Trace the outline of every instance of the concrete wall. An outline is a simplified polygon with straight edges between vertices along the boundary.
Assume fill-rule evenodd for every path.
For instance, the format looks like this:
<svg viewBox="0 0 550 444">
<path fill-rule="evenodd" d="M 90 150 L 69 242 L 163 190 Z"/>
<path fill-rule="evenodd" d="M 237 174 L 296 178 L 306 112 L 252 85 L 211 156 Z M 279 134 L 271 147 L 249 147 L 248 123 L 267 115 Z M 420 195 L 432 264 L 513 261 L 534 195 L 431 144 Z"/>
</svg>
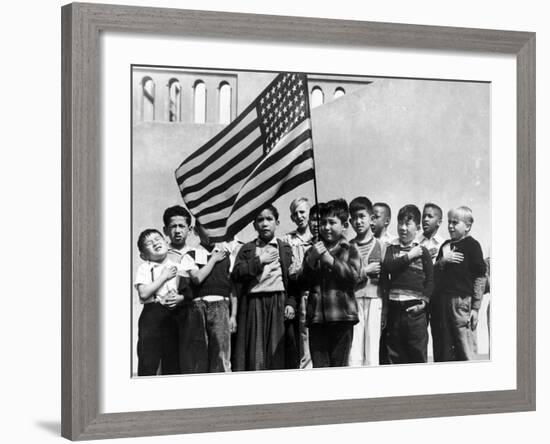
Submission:
<svg viewBox="0 0 550 444">
<path fill-rule="evenodd" d="M 456 82 L 381 79 L 362 89 L 312 111 L 319 198 L 325 200 L 339 196 L 349 199 L 362 194 L 374 201 L 387 201 L 395 215 L 400 207 L 412 202 L 420 207 L 427 201 L 433 201 L 442 207 L 445 212 L 452 207 L 467 205 L 472 208 L 475 220 L 471 234 L 480 240 L 484 251 L 488 251 L 490 240 L 490 122 L 489 116 L 490 90 L 489 84 Z M 395 218 L 391 219 L 390 231 L 396 232 Z M 447 238 L 446 226 L 439 233 Z"/>
<path fill-rule="evenodd" d="M 489 85 L 480 83 L 379 79 L 372 84 L 313 110 L 312 119 L 319 199 L 323 201 L 336 197 L 352 198 L 364 194 L 374 201 L 387 201 L 395 214 L 400 206 L 411 202 L 421 207 L 427 200 L 437 203 L 445 210 L 465 203 L 473 209 L 475 220 L 472 234 L 481 241 L 484 251 L 488 250 L 490 239 L 490 170 Z M 161 227 L 161 216 L 165 207 L 182 202 L 174 177 L 174 170 L 185 157 L 220 131 L 224 126 L 216 124 L 155 123 L 136 123 L 133 134 L 133 226 L 134 238 L 145 227 Z M 307 183 L 290 196 L 282 198 L 276 203 L 281 212 L 281 233 L 293 228 L 288 216 L 288 205 L 293 196 L 304 195 L 313 199 L 313 186 Z M 238 104 L 239 111 L 253 99 L 263 87 L 264 83 L 248 82 L 257 86 L 247 93 L 243 92 Z M 261 76 L 267 83 L 273 76 L 246 73 L 239 82 L 246 85 L 248 76 Z M 244 240 L 253 235 L 251 230 L 243 230 Z M 395 217 L 389 228 L 395 233 Z M 444 237 L 448 234 L 444 226 L 440 232 Z"/>
</svg>

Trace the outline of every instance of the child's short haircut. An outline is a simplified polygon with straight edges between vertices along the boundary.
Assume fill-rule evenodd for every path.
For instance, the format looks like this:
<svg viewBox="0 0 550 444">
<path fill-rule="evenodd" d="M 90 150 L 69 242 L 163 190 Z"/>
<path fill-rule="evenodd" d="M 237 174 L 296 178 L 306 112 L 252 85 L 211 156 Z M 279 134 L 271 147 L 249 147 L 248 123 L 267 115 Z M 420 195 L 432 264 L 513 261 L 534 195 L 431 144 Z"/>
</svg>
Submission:
<svg viewBox="0 0 550 444">
<path fill-rule="evenodd" d="M 399 210 L 397 218 L 399 222 L 402 221 L 406 221 L 413 220 L 417 226 L 419 225 L 421 220 L 421 214 L 419 209 L 416 205 L 408 204 L 403 207 Z"/>
<path fill-rule="evenodd" d="M 145 247 L 145 243 L 148 237 L 149 237 L 153 234 L 158 234 L 162 237 L 164 237 L 160 231 L 156 229 L 152 228 L 148 228 L 141 232 L 138 238 L 137 245 L 139 252 L 143 254 L 144 252 Z"/>
<path fill-rule="evenodd" d="M 309 215 L 310 220 L 311 220 L 313 215 L 319 215 L 320 210 L 319 209 L 321 205 L 324 205 L 324 203 L 318 203 L 320 204 L 315 204 L 310 208 Z"/>
<path fill-rule="evenodd" d="M 460 206 L 449 211 L 448 214 L 449 215 L 453 213 L 457 215 L 460 219 L 470 226 L 472 225 L 474 221 L 473 214 L 472 210 L 469 207 L 465 206 Z"/>
<path fill-rule="evenodd" d="M 335 199 L 323 204 L 319 204 L 319 214 L 320 218 L 327 217 L 337 217 L 342 223 L 346 223 L 349 218 L 349 211 L 347 202 L 343 199 Z"/>
<path fill-rule="evenodd" d="M 269 210 L 274 216 L 277 221 L 279 220 L 279 213 L 277 209 L 271 204 L 266 204 L 258 208 L 258 209 L 254 217 L 254 222 L 258 216 L 265 210 Z"/>
<path fill-rule="evenodd" d="M 362 210 L 366 210 L 370 216 L 373 212 L 373 206 L 371 202 L 368 198 L 363 196 L 360 196 L 355 198 L 350 202 L 349 207 L 349 213 L 352 215 L 357 212 Z"/>
<path fill-rule="evenodd" d="M 292 214 L 301 203 L 305 203 L 309 208 L 310 204 L 308 199 L 304 197 L 300 197 L 293 200 L 290 205 L 290 213 Z"/>
<path fill-rule="evenodd" d="M 441 219 L 443 218 L 443 214 L 442 210 L 439 206 L 434 203 L 428 202 L 429 203 L 425 203 L 423 210 L 424 212 L 427 208 L 431 208 L 435 210 L 439 214 L 439 218 Z"/>
<path fill-rule="evenodd" d="M 383 202 L 377 202 L 373 204 L 373 207 L 380 207 L 384 208 L 386 215 L 389 218 L 387 219 L 391 219 L 391 211 L 390 207 L 387 203 Z"/>
<path fill-rule="evenodd" d="M 188 210 L 183 207 L 178 205 L 167 208 L 164 212 L 163 217 L 163 222 L 165 227 L 169 227 L 168 226 L 172 217 L 179 216 L 184 217 L 189 227 L 191 224 L 191 216 Z"/>
</svg>

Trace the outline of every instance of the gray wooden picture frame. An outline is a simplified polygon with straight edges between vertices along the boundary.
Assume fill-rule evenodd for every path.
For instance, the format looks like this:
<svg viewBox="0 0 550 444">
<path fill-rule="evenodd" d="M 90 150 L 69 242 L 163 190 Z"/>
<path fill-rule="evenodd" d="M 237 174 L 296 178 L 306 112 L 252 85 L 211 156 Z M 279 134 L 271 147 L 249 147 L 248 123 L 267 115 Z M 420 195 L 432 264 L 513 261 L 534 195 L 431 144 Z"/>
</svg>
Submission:
<svg viewBox="0 0 550 444">
<path fill-rule="evenodd" d="M 75 440 L 313 425 L 534 410 L 535 406 L 535 33 L 352 21 L 91 4 L 74 3 L 62 7 L 62 436 Z M 100 155 L 100 56 L 99 35 L 105 31 L 215 37 L 346 46 L 370 46 L 510 54 L 517 59 L 517 389 L 501 391 L 275 404 L 105 414 L 99 411 L 99 307 L 101 246 L 100 237 L 100 187 L 102 165 Z"/>
</svg>

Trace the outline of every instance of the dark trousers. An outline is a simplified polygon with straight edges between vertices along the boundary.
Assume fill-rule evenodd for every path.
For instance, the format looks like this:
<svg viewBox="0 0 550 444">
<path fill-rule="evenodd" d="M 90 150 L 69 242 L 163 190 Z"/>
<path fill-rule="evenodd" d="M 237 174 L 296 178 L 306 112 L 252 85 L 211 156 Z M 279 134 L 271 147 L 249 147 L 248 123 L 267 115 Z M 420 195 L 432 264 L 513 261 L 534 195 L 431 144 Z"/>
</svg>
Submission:
<svg viewBox="0 0 550 444">
<path fill-rule="evenodd" d="M 347 366 L 353 337 L 353 325 L 349 324 L 314 324 L 309 327 L 309 344 L 312 361 L 314 368 L 323 367 L 334 367 Z"/>
<path fill-rule="evenodd" d="M 229 300 L 222 300 L 210 302 L 204 300 L 197 299 L 184 303 L 180 316 L 180 343 L 182 351 L 180 355 L 180 368 L 182 373 L 228 372 L 231 370 L 230 359 L 231 348 L 230 343 L 231 338 L 229 322 Z"/>
<path fill-rule="evenodd" d="M 470 321 L 472 300 L 472 296 L 459 296 L 442 293 L 434 296 L 432 307 L 431 327 L 433 343 L 434 361 L 438 362 L 472 360 L 476 358 L 476 348 L 475 333 L 471 328 Z"/>
<path fill-rule="evenodd" d="M 164 375 L 179 373 L 179 360 L 178 353 L 179 345 L 178 336 L 177 309 L 171 310 L 158 303 L 149 303 L 144 305 L 138 323 L 138 342 L 137 346 L 138 362 L 138 376 L 146 376 L 157 375 L 160 368 L 160 373 Z"/>
<path fill-rule="evenodd" d="M 425 310 L 415 313 L 405 311 L 416 302 L 398 302 L 389 300 L 387 324 L 383 343 L 385 347 L 385 354 L 383 364 L 423 363 L 427 362 L 427 349 L 428 341 L 427 318 Z"/>
</svg>

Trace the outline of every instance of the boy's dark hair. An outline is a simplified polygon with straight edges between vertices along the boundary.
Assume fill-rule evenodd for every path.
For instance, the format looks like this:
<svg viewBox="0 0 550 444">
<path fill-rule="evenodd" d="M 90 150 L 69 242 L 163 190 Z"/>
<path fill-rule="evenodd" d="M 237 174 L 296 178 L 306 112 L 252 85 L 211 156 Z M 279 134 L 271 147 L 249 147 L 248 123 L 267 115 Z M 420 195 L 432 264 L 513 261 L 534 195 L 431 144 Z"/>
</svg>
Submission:
<svg viewBox="0 0 550 444">
<path fill-rule="evenodd" d="M 443 219 L 443 214 L 442 210 L 439 206 L 434 203 L 429 202 L 424 204 L 423 210 L 424 212 L 427 208 L 431 208 L 437 211 L 440 219 Z"/>
<path fill-rule="evenodd" d="M 162 237 L 164 237 L 162 233 L 158 230 L 153 228 L 149 228 L 141 232 L 138 238 L 137 242 L 137 246 L 140 253 L 143 253 L 146 240 L 148 237 L 155 233 L 157 233 Z"/>
<path fill-rule="evenodd" d="M 179 205 L 174 206 L 170 207 L 165 210 L 163 216 L 163 222 L 165 227 L 169 227 L 168 226 L 172 217 L 179 216 L 184 217 L 189 227 L 191 224 L 191 215 L 188 210 L 183 207 Z"/>
<path fill-rule="evenodd" d="M 386 214 L 389 219 L 391 219 L 391 209 L 389 205 L 387 203 L 383 202 L 377 202 L 372 205 L 374 207 L 378 206 L 379 207 L 383 207 L 385 210 Z"/>
<path fill-rule="evenodd" d="M 321 205 L 324 205 L 324 203 L 320 203 L 312 205 L 309 212 L 309 217 L 311 220 L 312 215 L 318 215 L 320 210 L 319 209 Z"/>
<path fill-rule="evenodd" d="M 421 214 L 419 209 L 416 205 L 408 204 L 401 208 L 398 213 L 397 217 L 398 221 L 406 221 L 413 220 L 416 225 L 420 225 L 421 219 Z"/>
<path fill-rule="evenodd" d="M 343 199 L 335 199 L 330 201 L 325 204 L 319 204 L 319 214 L 320 218 L 327 217 L 337 217 L 342 223 L 346 223 L 349 218 L 349 211 L 347 202 Z"/>
<path fill-rule="evenodd" d="M 261 206 L 257 211 L 254 217 L 254 222 L 258 216 L 265 210 L 269 210 L 274 216 L 277 221 L 279 220 L 279 213 L 277 209 L 271 204 L 268 204 Z"/>
<path fill-rule="evenodd" d="M 349 207 L 349 213 L 352 215 L 357 212 L 361 210 L 366 210 L 370 216 L 373 212 L 373 207 L 372 203 L 368 197 L 360 196 L 355 198 L 350 202 Z"/>
</svg>

